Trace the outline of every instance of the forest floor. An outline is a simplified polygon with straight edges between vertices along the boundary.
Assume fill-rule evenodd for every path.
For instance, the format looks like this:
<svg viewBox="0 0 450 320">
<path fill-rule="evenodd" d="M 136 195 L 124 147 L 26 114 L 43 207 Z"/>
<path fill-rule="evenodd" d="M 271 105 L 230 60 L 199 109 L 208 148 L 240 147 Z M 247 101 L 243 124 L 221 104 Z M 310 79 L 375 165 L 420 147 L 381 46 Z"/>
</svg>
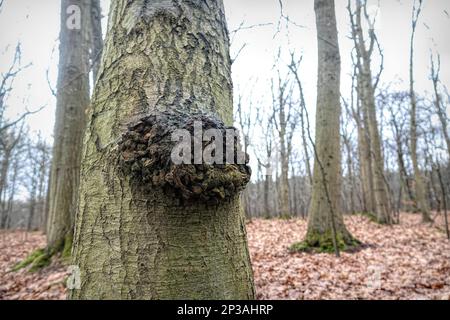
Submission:
<svg viewBox="0 0 450 320">
<path fill-rule="evenodd" d="M 288 248 L 292 243 L 300 241 L 306 232 L 306 221 L 300 219 L 286 220 L 272 220 L 254 219 L 247 224 L 247 228 L 258 299 L 446 299 L 450 299 L 450 243 L 446 238 L 441 219 L 437 219 L 434 225 L 422 225 L 419 215 L 403 214 L 401 218 L 401 224 L 392 227 L 380 226 L 361 216 L 350 216 L 345 218 L 348 228 L 365 246 L 360 251 L 353 253 L 342 253 L 340 258 L 327 254 L 288 253 Z M 20 231 L 0 232 L 0 299 L 65 299 L 65 291 L 66 267 L 57 261 L 45 269 L 35 273 L 30 273 L 25 270 L 9 272 L 11 268 L 33 250 L 45 246 L 45 237 L 38 233 L 28 233 Z"/>
</svg>

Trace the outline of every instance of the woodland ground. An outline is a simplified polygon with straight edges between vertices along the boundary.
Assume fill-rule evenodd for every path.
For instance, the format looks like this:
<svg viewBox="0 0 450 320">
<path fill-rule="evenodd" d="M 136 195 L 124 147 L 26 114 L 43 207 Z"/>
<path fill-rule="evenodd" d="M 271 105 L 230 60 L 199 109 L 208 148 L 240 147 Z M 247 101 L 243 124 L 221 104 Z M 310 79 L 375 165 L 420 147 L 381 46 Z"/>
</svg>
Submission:
<svg viewBox="0 0 450 320">
<path fill-rule="evenodd" d="M 443 228 L 442 220 L 438 216 L 434 225 L 421 224 L 419 215 L 401 214 L 401 224 L 392 227 L 380 226 L 361 216 L 346 217 L 347 226 L 354 235 L 366 245 L 363 249 L 354 253 L 342 253 L 341 259 L 329 254 L 288 253 L 288 247 L 294 242 L 300 241 L 306 232 L 306 222 L 300 219 L 286 220 L 272 220 L 254 219 L 247 224 L 247 228 L 258 299 L 450 299 L 450 243 L 446 238 Z M 20 231 L 0 233 L 0 299 L 65 299 L 64 283 L 67 276 L 66 267 L 57 261 L 47 268 L 36 273 L 30 273 L 25 270 L 13 273 L 9 271 L 13 265 L 25 257 L 36 248 L 43 247 L 45 243 L 45 237 L 38 233 L 27 233 Z"/>
</svg>

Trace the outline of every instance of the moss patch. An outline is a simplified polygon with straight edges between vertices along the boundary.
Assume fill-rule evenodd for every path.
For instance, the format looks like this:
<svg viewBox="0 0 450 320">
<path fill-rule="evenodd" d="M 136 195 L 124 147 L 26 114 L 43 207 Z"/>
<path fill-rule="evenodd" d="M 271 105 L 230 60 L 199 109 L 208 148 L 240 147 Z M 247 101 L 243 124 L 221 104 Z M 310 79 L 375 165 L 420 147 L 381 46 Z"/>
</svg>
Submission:
<svg viewBox="0 0 450 320">
<path fill-rule="evenodd" d="M 52 258 L 52 254 L 45 252 L 44 253 L 36 258 L 31 265 L 30 269 L 28 270 L 31 272 L 35 272 L 40 270 L 41 269 L 50 265 Z"/>
<path fill-rule="evenodd" d="M 14 272 L 15 272 L 20 270 L 28 266 L 33 263 L 36 259 L 45 254 L 45 250 L 43 249 L 39 249 L 34 251 L 30 254 L 22 261 L 13 266 L 14 267 L 10 270 Z"/>
<path fill-rule="evenodd" d="M 304 252 L 313 253 L 334 253 L 335 249 L 333 241 L 333 237 L 331 231 L 328 231 L 324 233 L 309 233 L 304 241 L 297 243 L 295 243 L 289 247 L 289 252 L 292 253 Z M 345 237 L 341 234 L 337 234 L 337 244 L 340 251 L 348 252 L 352 252 L 357 250 L 361 246 L 361 242 L 354 238 L 349 235 Z"/>
<path fill-rule="evenodd" d="M 69 236 L 67 236 L 64 242 L 64 244 L 61 255 L 62 259 L 66 262 L 69 262 L 71 258 L 71 254 L 73 241 L 73 236 L 71 235 Z"/>
<path fill-rule="evenodd" d="M 38 249 L 34 251 L 30 254 L 22 261 L 16 264 L 11 270 L 12 272 L 16 272 L 20 270 L 29 266 L 29 272 L 36 272 L 50 265 L 53 257 L 60 254 L 62 260 L 67 263 L 70 261 L 72 244 L 73 240 L 72 236 L 67 236 L 65 240 L 62 241 L 56 246 L 52 249 L 46 248 L 42 249 Z"/>
</svg>

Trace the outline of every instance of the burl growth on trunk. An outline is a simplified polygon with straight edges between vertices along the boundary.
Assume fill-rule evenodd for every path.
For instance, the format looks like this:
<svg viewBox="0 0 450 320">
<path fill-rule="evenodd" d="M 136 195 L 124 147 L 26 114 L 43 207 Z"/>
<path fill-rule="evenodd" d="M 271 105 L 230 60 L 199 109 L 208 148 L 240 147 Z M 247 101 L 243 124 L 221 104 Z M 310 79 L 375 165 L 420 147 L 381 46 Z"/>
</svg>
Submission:
<svg viewBox="0 0 450 320">
<path fill-rule="evenodd" d="M 167 111 L 159 113 L 144 115 L 138 118 L 128 125 L 119 142 L 120 160 L 120 167 L 125 174 L 130 176 L 132 182 L 145 192 L 155 188 L 162 188 L 166 193 L 188 202 L 203 201 L 209 203 L 216 204 L 242 191 L 250 180 L 251 172 L 248 162 L 248 155 L 241 152 L 236 128 L 226 126 L 217 116 L 201 112 L 193 113 L 181 111 Z M 213 138 L 202 134 L 215 129 L 216 134 Z M 174 162 L 174 156 L 183 156 L 183 163 Z M 209 152 L 209 156 L 215 161 L 205 161 L 204 154 Z M 181 141 L 186 147 L 181 151 L 179 147 Z M 178 138 L 180 132 L 184 132 L 182 141 Z M 199 128 L 201 131 L 199 140 L 198 132 Z M 230 158 L 230 147 L 233 154 Z M 200 159 L 198 151 L 200 145 Z"/>
</svg>

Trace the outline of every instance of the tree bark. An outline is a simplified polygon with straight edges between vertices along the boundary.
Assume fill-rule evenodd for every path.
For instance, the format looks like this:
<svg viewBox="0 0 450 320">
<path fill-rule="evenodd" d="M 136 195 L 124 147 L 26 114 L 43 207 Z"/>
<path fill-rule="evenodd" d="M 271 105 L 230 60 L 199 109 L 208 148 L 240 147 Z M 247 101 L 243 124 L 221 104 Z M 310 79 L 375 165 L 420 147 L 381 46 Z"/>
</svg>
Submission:
<svg viewBox="0 0 450 320">
<path fill-rule="evenodd" d="M 358 79 L 359 98 L 360 98 L 363 111 L 367 116 L 365 123 L 368 130 L 367 139 L 370 141 L 369 146 L 370 168 L 373 179 L 373 191 L 374 199 L 373 208 L 379 223 L 387 224 L 391 224 L 391 210 L 389 202 L 387 187 L 384 175 L 384 161 L 381 148 L 380 133 L 378 129 L 378 124 L 375 100 L 375 90 L 372 78 L 371 63 L 371 58 L 375 41 L 375 34 L 371 30 L 370 47 L 366 48 L 366 43 L 363 31 L 362 22 L 362 13 L 363 7 L 367 4 L 357 1 L 356 8 L 356 21 L 351 17 L 352 21 L 353 35 L 357 55 Z M 351 16 L 354 13 L 350 12 Z"/>
<path fill-rule="evenodd" d="M 51 174 L 50 175 L 50 186 L 49 209 L 47 222 L 48 252 L 59 251 L 70 244 L 73 233 L 73 223 L 76 206 L 76 194 L 79 184 L 79 177 L 82 137 L 85 126 L 85 111 L 89 104 L 89 23 L 83 23 L 89 16 L 90 1 L 62 0 L 61 5 L 60 56 L 57 90 L 56 120 L 54 132 L 54 142 Z M 68 13 L 73 6 L 79 7 L 81 15 L 81 28 L 70 26 L 68 21 L 70 17 Z M 74 19 L 78 19 L 75 12 Z"/>
<path fill-rule="evenodd" d="M 214 205 L 197 201 L 186 203 L 176 199 L 157 187 L 148 187 L 146 191 L 121 169 L 118 163 L 120 157 L 117 144 L 128 123 L 143 115 L 182 110 L 189 112 L 201 111 L 214 113 L 228 125 L 232 125 L 232 99 L 231 60 L 229 56 L 229 41 L 222 1 L 211 0 L 179 1 L 162 0 L 153 2 L 117 0 L 112 3 L 108 32 L 92 104 L 92 112 L 85 137 L 79 194 L 79 202 L 74 243 L 74 262 L 81 269 L 81 287 L 70 292 L 71 299 L 252 299 L 254 295 L 253 280 L 247 244 L 243 212 L 238 193 Z"/>
<path fill-rule="evenodd" d="M 414 1 L 413 15 L 411 39 L 410 40 L 410 61 L 409 65 L 410 83 L 410 99 L 411 103 L 410 122 L 410 133 L 411 157 L 414 175 L 415 187 L 415 197 L 417 202 L 417 206 L 422 215 L 423 222 L 430 222 L 432 221 L 426 199 L 426 193 L 422 175 L 419 167 L 417 151 L 417 100 L 414 87 L 414 41 L 416 28 L 421 9 L 421 1 L 418 8 L 416 8 L 416 2 Z"/>
<path fill-rule="evenodd" d="M 99 0 L 91 0 L 90 5 L 90 53 L 94 84 L 95 84 L 97 78 L 100 65 L 103 48 L 102 28 L 101 23 L 102 16 L 100 2 Z"/>
</svg>

